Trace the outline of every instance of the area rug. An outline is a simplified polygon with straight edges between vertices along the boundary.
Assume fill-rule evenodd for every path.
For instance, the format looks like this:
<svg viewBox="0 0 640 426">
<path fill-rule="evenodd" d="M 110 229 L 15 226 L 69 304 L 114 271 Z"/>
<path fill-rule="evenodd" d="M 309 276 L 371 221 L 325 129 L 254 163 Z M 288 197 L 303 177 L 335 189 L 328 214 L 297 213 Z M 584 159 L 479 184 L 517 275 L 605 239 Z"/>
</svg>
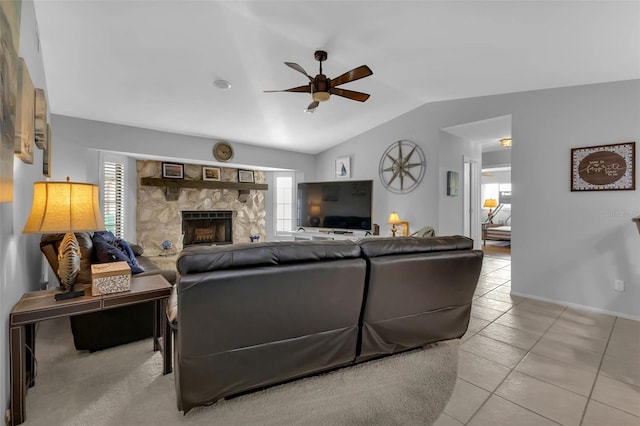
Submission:
<svg viewBox="0 0 640 426">
<path fill-rule="evenodd" d="M 35 387 L 28 390 L 26 402 L 26 425 L 286 425 L 429 425 L 434 423 L 446 406 L 454 387 L 457 373 L 458 341 L 441 342 L 425 348 L 345 368 L 328 373 L 292 382 L 216 403 L 210 406 L 194 408 L 186 416 L 177 411 L 173 374 L 161 376 L 161 355 L 151 350 L 152 344 L 150 339 L 91 354 L 74 350 L 67 319 L 42 322 L 37 334 L 38 373 Z"/>
</svg>

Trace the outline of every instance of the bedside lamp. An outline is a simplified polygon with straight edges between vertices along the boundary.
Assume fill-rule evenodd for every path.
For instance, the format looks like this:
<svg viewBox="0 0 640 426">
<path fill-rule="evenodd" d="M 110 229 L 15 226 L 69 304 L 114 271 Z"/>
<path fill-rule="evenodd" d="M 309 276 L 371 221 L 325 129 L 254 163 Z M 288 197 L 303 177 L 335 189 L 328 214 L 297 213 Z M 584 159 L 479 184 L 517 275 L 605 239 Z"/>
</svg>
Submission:
<svg viewBox="0 0 640 426">
<path fill-rule="evenodd" d="M 399 217 L 397 212 L 391 212 L 388 219 L 388 223 L 392 225 L 391 229 L 392 235 L 394 238 L 397 231 L 397 229 L 396 225 L 401 224 L 402 222 Z"/>
<path fill-rule="evenodd" d="M 483 205 L 484 208 L 489 208 L 488 218 L 491 218 L 492 210 L 493 208 L 497 207 L 498 204 L 496 199 L 494 199 L 488 198 L 490 199 L 486 199 Z"/>
<path fill-rule="evenodd" d="M 58 255 L 59 263 L 58 274 L 66 293 L 56 294 L 56 300 L 82 296 L 84 291 L 72 292 L 76 277 L 80 268 L 80 255 L 79 244 L 73 232 L 85 232 L 101 230 L 105 229 L 100 209 L 99 201 L 98 186 L 84 183 L 70 182 L 68 176 L 66 182 L 34 182 L 34 190 L 31 211 L 22 233 L 48 234 L 53 233 L 66 233 L 59 247 Z"/>
</svg>

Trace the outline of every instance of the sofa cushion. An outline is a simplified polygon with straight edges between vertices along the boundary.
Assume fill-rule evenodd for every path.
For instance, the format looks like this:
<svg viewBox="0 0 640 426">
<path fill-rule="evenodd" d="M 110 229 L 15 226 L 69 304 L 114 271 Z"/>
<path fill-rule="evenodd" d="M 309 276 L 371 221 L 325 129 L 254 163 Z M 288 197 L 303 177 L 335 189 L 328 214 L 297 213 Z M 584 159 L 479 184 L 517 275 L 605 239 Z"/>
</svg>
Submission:
<svg viewBox="0 0 640 426">
<path fill-rule="evenodd" d="M 469 238 L 461 236 L 446 236 L 444 237 L 430 237 L 426 238 L 412 237 L 389 237 L 383 238 L 371 237 L 362 239 L 358 242 L 362 251 L 365 256 L 370 258 L 379 256 L 396 255 L 442 251 L 465 250 L 471 250 L 473 247 L 473 240 Z"/>
<path fill-rule="evenodd" d="M 253 244 L 249 243 L 213 246 L 190 246 L 183 249 L 177 260 L 177 268 L 180 274 L 191 274 L 215 270 L 231 269 L 313 261 L 334 260 L 360 257 L 360 248 L 355 242 L 331 240 L 327 241 L 285 241 Z"/>
<path fill-rule="evenodd" d="M 135 256 L 142 256 L 144 252 L 144 250 L 142 246 L 128 242 L 128 243 L 132 250 Z"/>
</svg>

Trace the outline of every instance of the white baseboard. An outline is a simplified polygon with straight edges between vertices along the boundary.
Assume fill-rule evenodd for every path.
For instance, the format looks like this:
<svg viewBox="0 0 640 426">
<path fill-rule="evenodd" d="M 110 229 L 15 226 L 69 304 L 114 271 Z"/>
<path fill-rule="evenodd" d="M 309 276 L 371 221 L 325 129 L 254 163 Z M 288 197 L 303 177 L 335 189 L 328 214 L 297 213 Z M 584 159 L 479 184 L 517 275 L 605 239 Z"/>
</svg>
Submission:
<svg viewBox="0 0 640 426">
<path fill-rule="evenodd" d="M 517 296 L 540 301 L 547 302 L 563 306 L 589 311 L 596 313 L 605 314 L 619 317 L 636 321 L 640 321 L 640 316 L 636 316 L 630 315 L 623 313 L 606 310 L 564 301 L 542 297 L 537 296 L 518 292 L 511 291 L 511 294 Z"/>
</svg>

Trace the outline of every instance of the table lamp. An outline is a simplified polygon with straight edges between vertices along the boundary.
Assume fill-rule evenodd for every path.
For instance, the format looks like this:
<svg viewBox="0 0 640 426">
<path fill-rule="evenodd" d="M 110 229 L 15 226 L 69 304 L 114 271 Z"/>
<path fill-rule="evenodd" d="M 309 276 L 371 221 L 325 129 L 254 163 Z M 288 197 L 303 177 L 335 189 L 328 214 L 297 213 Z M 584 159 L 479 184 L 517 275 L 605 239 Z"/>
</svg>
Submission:
<svg viewBox="0 0 640 426">
<path fill-rule="evenodd" d="M 402 223 L 397 212 L 391 212 L 388 219 L 388 223 L 392 225 L 391 230 L 393 238 L 394 238 L 398 228 L 395 226 Z"/>
<path fill-rule="evenodd" d="M 490 199 L 486 199 L 483 205 L 484 208 L 489 208 L 488 218 L 490 219 L 491 218 L 492 210 L 493 208 L 497 207 L 498 204 L 496 199 L 494 199 L 488 198 Z"/>
<path fill-rule="evenodd" d="M 640 216 L 638 216 L 631 219 L 635 222 L 636 222 L 637 227 L 639 232 L 640 232 Z"/>
<path fill-rule="evenodd" d="M 53 233 L 66 233 L 60 244 L 58 254 L 59 265 L 58 272 L 62 286 L 66 292 L 56 295 L 56 300 L 65 299 L 84 295 L 83 291 L 72 292 L 76 277 L 80 269 L 80 254 L 79 245 L 74 232 L 86 232 L 104 230 L 104 224 L 100 210 L 98 186 L 84 183 L 71 182 L 67 176 L 67 182 L 34 182 L 34 190 L 31 211 L 22 233 L 48 234 Z"/>
<path fill-rule="evenodd" d="M 310 224 L 315 227 L 320 225 L 321 220 L 320 219 L 321 211 L 321 207 L 318 205 L 311 205 L 310 208 Z"/>
</svg>

